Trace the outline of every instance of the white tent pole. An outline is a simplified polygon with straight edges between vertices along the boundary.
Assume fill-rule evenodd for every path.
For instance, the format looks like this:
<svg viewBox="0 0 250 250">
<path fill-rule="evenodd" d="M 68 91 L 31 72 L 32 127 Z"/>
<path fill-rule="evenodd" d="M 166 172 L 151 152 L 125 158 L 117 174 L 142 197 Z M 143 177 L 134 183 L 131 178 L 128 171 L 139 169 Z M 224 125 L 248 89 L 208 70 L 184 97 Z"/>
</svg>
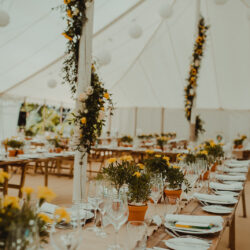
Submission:
<svg viewBox="0 0 250 250">
<path fill-rule="evenodd" d="M 165 119 L 165 109 L 163 106 L 161 109 L 161 133 L 164 133 L 164 129 L 165 123 L 164 125 Z"/>
<path fill-rule="evenodd" d="M 92 51 L 92 46 L 93 24 L 94 4 L 94 0 L 92 0 L 86 10 L 87 21 L 85 25 L 83 26 L 82 30 L 82 34 L 80 40 L 79 51 L 78 74 L 78 85 L 76 95 L 78 97 L 80 93 L 81 93 L 87 88 L 90 83 L 91 77 Z M 86 179 L 87 161 L 87 153 L 76 150 L 75 154 L 74 167 L 73 192 L 73 202 L 80 202 L 84 200 L 85 196 Z M 74 133 L 74 142 L 78 145 L 81 132 L 79 126 L 75 126 Z M 82 106 L 80 102 L 76 98 L 76 113 L 78 110 L 82 110 Z M 81 149 L 84 151 L 84 148 Z"/>
<path fill-rule="evenodd" d="M 137 126 L 138 116 L 138 107 L 135 107 L 134 112 L 134 137 L 136 137 Z"/>
<path fill-rule="evenodd" d="M 190 141 L 195 141 L 195 123 L 197 111 L 196 108 L 197 93 L 194 97 L 193 101 L 193 105 L 191 114 L 190 123 Z M 196 0 L 196 15 L 195 30 L 195 34 L 197 34 L 197 29 L 199 21 L 200 15 L 200 0 Z M 194 88 L 197 89 L 197 88 L 198 87 Z"/>
</svg>

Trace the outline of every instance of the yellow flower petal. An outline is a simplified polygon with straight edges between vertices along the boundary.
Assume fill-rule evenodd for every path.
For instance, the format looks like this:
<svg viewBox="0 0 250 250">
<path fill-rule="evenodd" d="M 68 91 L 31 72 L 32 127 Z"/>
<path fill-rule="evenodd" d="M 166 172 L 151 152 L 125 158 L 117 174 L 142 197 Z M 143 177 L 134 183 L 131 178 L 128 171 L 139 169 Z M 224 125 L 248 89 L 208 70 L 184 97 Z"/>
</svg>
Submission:
<svg viewBox="0 0 250 250">
<path fill-rule="evenodd" d="M 141 163 L 138 163 L 137 165 L 141 170 L 145 169 L 145 165 Z"/>
<path fill-rule="evenodd" d="M 22 192 L 27 193 L 25 194 L 29 195 L 34 192 L 34 189 L 30 187 L 23 187 L 22 190 Z"/>
<path fill-rule="evenodd" d="M 43 213 L 39 213 L 38 216 L 38 217 L 46 223 L 51 224 L 53 223 L 53 221 L 50 217 Z"/>
<path fill-rule="evenodd" d="M 132 175 L 135 176 L 138 178 L 142 175 L 141 174 L 140 172 L 136 172 Z"/>
<path fill-rule="evenodd" d="M 54 214 L 57 219 L 57 222 L 61 222 L 63 220 L 68 223 L 70 222 L 70 216 L 68 212 L 67 212 L 65 208 L 61 207 L 56 209 Z"/>
<path fill-rule="evenodd" d="M 52 201 L 56 196 L 56 194 L 51 190 L 47 187 L 40 187 L 42 186 L 38 187 L 38 193 L 37 195 L 39 199 L 42 199 L 47 201 L 48 202 Z"/>
<path fill-rule="evenodd" d="M 113 163 L 117 161 L 117 158 L 109 158 L 108 161 L 109 163 Z"/>
<path fill-rule="evenodd" d="M 18 197 L 10 196 L 6 196 L 4 197 L 3 206 L 5 207 L 9 207 L 10 205 L 10 207 L 19 209 L 20 207 L 19 203 L 19 199 Z"/>
<path fill-rule="evenodd" d="M 81 123 L 84 124 L 86 124 L 86 120 L 87 122 L 86 117 L 82 117 L 81 119 Z"/>
</svg>

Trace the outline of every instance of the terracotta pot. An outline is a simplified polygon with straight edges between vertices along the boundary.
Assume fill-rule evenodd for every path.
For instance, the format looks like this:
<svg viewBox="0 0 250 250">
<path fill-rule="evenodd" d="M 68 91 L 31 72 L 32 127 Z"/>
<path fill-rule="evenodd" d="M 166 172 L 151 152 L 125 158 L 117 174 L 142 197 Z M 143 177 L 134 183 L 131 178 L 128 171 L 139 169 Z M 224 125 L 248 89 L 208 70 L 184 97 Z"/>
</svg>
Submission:
<svg viewBox="0 0 250 250">
<path fill-rule="evenodd" d="M 165 189 L 164 192 L 168 199 L 170 204 L 174 204 L 176 203 L 176 199 L 179 198 L 179 200 L 182 192 L 182 190 L 181 189 L 177 190 L 171 190 Z"/>
<path fill-rule="evenodd" d="M 162 197 L 161 196 L 157 202 L 157 204 L 161 203 L 161 201 Z M 154 201 L 150 198 L 149 199 L 150 203 L 153 203 L 154 205 Z"/>
<path fill-rule="evenodd" d="M 17 151 L 17 155 L 22 154 L 24 154 L 24 151 L 22 149 L 18 149 Z"/>
<path fill-rule="evenodd" d="M 55 152 L 57 153 L 61 153 L 62 152 L 62 148 L 55 148 Z"/>
<path fill-rule="evenodd" d="M 218 164 L 216 161 L 211 168 L 211 172 L 215 172 Z"/>
<path fill-rule="evenodd" d="M 17 153 L 17 150 L 13 149 L 11 150 L 9 150 L 9 157 L 16 157 Z"/>
<path fill-rule="evenodd" d="M 208 172 L 207 170 L 203 176 L 203 179 L 201 176 L 200 180 L 201 178 L 204 182 L 204 180 L 208 180 L 210 172 L 209 169 Z"/>
<path fill-rule="evenodd" d="M 129 210 L 129 214 L 128 221 L 144 221 L 145 215 L 148 208 L 148 206 L 146 205 L 142 206 L 128 205 Z"/>
</svg>

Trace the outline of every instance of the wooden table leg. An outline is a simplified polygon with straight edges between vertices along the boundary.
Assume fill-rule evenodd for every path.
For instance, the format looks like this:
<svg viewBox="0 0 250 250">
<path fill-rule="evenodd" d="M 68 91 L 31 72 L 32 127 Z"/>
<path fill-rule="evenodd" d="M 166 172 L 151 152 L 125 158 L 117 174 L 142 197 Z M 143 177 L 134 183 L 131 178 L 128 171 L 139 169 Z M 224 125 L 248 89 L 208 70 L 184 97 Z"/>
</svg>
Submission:
<svg viewBox="0 0 250 250">
<path fill-rule="evenodd" d="M 246 218 L 247 217 L 246 206 L 245 191 L 245 189 L 243 189 L 242 194 L 242 201 L 243 213 L 243 217 Z"/>
<path fill-rule="evenodd" d="M 45 163 L 44 167 L 45 169 L 45 175 L 44 184 L 47 188 L 48 184 L 48 160 L 46 160 Z"/>
<path fill-rule="evenodd" d="M 26 173 L 26 164 L 25 164 L 21 166 L 21 177 L 19 186 L 19 190 L 18 197 L 21 198 L 22 198 L 22 189 L 24 185 L 25 181 Z"/>
<path fill-rule="evenodd" d="M 3 194 L 4 196 L 8 194 L 8 179 L 5 179 L 5 180 L 3 184 Z M 8 173 L 8 165 L 6 165 L 3 167 L 3 171 Z"/>
<path fill-rule="evenodd" d="M 233 217 L 230 227 L 229 231 L 230 230 L 229 234 L 230 248 L 231 250 L 235 250 L 235 213 L 234 213 Z"/>
</svg>

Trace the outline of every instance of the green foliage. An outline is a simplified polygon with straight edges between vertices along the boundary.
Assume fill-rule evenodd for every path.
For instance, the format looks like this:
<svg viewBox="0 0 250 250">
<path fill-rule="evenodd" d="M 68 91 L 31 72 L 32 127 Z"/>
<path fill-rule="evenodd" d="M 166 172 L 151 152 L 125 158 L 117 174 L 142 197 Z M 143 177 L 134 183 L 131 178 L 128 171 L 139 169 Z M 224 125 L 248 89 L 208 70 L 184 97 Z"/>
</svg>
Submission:
<svg viewBox="0 0 250 250">
<path fill-rule="evenodd" d="M 161 173 L 163 178 L 165 178 L 167 175 L 168 168 L 170 164 L 169 163 L 169 158 L 161 155 L 149 155 L 148 159 L 145 159 L 144 161 L 144 165 L 145 165 L 147 170 L 151 173 Z"/>
<path fill-rule="evenodd" d="M 201 120 L 200 115 L 198 115 L 196 116 L 195 127 L 195 134 L 196 138 L 200 135 L 198 134 L 203 134 L 205 131 L 204 127 L 202 126 L 204 126 L 204 122 L 205 121 Z"/>
<path fill-rule="evenodd" d="M 163 150 L 164 145 L 166 145 L 169 139 L 169 138 L 165 136 L 160 136 L 162 137 L 157 137 L 156 141 L 158 146 L 162 148 Z"/>
<path fill-rule="evenodd" d="M 248 137 L 246 135 L 242 135 L 239 139 L 235 139 L 234 142 L 234 146 L 237 147 L 243 145 L 244 140 Z"/>
<path fill-rule="evenodd" d="M 120 141 L 121 139 L 121 142 L 130 144 L 133 143 L 133 138 L 130 136 L 125 136 L 121 137 Z"/>
<path fill-rule="evenodd" d="M 191 152 L 190 152 L 186 154 L 184 160 L 185 163 L 187 164 L 191 164 L 196 162 L 196 158 L 195 154 L 194 154 Z"/>
<path fill-rule="evenodd" d="M 15 149 L 19 149 L 24 146 L 24 143 L 21 141 L 12 139 L 8 141 L 7 144 L 8 146 Z"/>
<path fill-rule="evenodd" d="M 208 152 L 208 156 L 210 156 L 215 160 L 219 158 L 224 157 L 224 152 L 221 144 L 216 144 L 212 141 L 206 141 L 205 144 L 204 149 Z"/>
</svg>

